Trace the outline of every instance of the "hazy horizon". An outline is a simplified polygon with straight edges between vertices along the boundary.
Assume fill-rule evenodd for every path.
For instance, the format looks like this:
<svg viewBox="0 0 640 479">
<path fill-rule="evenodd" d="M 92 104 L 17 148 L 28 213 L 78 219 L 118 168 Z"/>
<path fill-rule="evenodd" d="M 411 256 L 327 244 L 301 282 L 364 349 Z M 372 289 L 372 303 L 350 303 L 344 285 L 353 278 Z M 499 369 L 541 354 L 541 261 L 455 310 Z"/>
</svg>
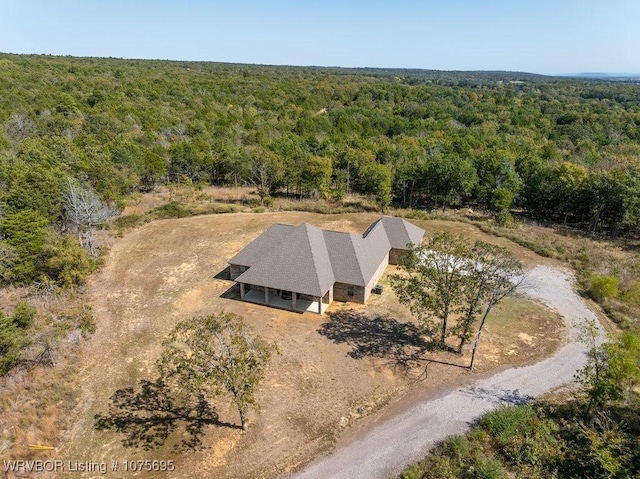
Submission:
<svg viewBox="0 0 640 479">
<path fill-rule="evenodd" d="M 355 68 L 393 68 L 455 71 L 508 71 L 550 75 L 578 75 L 582 74 L 635 75 L 640 71 L 640 60 L 635 53 L 640 47 L 640 30 L 633 25 L 640 16 L 640 2 L 633 0 L 612 0 L 605 4 L 596 0 L 534 1 L 523 4 L 501 0 L 478 2 L 471 0 L 453 0 L 445 4 L 404 0 L 395 3 L 354 1 L 344 4 L 335 0 L 299 3 L 291 1 L 271 2 L 255 0 L 229 5 L 216 1 L 140 0 L 134 3 L 116 0 L 107 3 L 94 0 L 62 0 L 58 2 L 0 0 L 3 13 L 0 23 L 0 50 L 10 53 L 191 61 L 204 61 L 253 64 Z"/>
</svg>

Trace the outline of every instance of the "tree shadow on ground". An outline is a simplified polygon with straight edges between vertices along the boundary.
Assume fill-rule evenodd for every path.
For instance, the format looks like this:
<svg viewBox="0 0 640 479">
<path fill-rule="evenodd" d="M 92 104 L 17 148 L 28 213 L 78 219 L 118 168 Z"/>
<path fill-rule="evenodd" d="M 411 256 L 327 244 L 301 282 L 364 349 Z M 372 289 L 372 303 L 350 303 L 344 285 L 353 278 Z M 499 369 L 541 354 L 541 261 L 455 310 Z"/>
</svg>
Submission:
<svg viewBox="0 0 640 479">
<path fill-rule="evenodd" d="M 214 408 L 201 396 L 188 401 L 177 399 L 169 390 L 160 378 L 154 381 L 140 380 L 137 388 L 130 387 L 118 390 L 112 395 L 108 415 L 95 415 L 95 430 L 113 430 L 126 436 L 122 441 L 125 447 L 139 447 L 149 451 L 164 444 L 170 434 L 177 430 L 182 430 L 186 438 L 174 446 L 177 452 L 201 449 L 206 426 L 211 425 L 239 428 L 239 426 L 220 421 Z"/>
<path fill-rule="evenodd" d="M 433 363 L 466 368 L 458 364 L 427 358 L 424 354 L 442 349 L 442 345 L 427 340 L 419 327 L 411 323 L 402 323 L 388 316 L 368 316 L 352 310 L 328 312 L 329 321 L 323 323 L 318 332 L 336 343 L 346 343 L 353 347 L 348 354 L 351 358 L 358 359 L 368 357 L 388 359 L 393 367 L 402 371 L 408 376 L 418 379 L 425 379 L 428 374 L 428 366 Z"/>
<path fill-rule="evenodd" d="M 473 398 L 488 400 L 495 404 L 522 405 L 530 402 L 535 399 L 533 396 L 521 393 L 519 389 L 512 390 L 495 387 L 488 388 L 484 387 L 472 386 L 461 390 L 462 393 Z"/>
</svg>

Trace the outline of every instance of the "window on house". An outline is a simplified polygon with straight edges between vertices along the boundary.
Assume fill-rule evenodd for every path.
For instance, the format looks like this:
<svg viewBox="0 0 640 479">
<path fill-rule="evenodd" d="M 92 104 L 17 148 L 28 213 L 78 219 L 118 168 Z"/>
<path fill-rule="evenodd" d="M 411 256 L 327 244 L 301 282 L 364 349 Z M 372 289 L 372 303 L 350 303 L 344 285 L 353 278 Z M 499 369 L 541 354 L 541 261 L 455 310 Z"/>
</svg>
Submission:
<svg viewBox="0 0 640 479">
<path fill-rule="evenodd" d="M 352 286 L 348 286 L 347 289 L 347 296 L 352 297 L 355 295 L 355 288 Z"/>
</svg>

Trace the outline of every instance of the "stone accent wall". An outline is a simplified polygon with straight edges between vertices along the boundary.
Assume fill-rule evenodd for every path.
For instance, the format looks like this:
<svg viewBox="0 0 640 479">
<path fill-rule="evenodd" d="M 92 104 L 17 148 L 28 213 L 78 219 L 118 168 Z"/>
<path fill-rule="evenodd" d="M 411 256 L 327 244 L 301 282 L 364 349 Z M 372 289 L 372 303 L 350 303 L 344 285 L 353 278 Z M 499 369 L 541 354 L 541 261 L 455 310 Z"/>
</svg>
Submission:
<svg viewBox="0 0 640 479">
<path fill-rule="evenodd" d="M 392 248 L 389 253 L 389 264 L 394 265 L 400 264 L 402 260 L 406 255 L 409 251 L 402 249 Z"/>
<path fill-rule="evenodd" d="M 337 301 L 364 303 L 365 301 L 365 288 L 360 286 L 348 285 L 348 284 L 336 282 L 333 286 L 333 299 Z M 354 296 L 349 296 L 348 292 L 349 288 L 353 288 Z"/>
<path fill-rule="evenodd" d="M 232 264 L 230 266 L 230 280 L 234 280 L 244 272 L 249 269 L 247 266 L 244 266 Z"/>
</svg>

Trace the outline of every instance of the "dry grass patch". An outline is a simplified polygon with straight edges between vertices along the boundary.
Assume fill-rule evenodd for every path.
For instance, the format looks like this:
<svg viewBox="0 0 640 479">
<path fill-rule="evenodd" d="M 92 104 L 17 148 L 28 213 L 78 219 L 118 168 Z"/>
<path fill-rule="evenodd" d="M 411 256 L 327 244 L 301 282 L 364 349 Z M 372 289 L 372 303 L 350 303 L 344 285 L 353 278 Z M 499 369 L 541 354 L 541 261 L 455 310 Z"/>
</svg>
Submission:
<svg viewBox="0 0 640 479">
<path fill-rule="evenodd" d="M 25 351 L 22 361 L 4 377 L 0 377 L 0 459 L 39 459 L 54 456 L 55 452 L 35 451 L 29 445 L 41 445 L 59 447 L 64 431 L 70 427 L 70 413 L 75 406 L 80 392 L 78 378 L 80 352 L 87 342 L 84 336 L 89 335 L 92 328 L 92 312 L 78 296 L 44 296 L 31 294 L 25 289 L 3 289 L 2 299 L 3 309 L 7 309 L 19 299 L 26 300 L 37 307 L 38 313 L 33 324 L 26 330 L 32 343 Z"/>
<path fill-rule="evenodd" d="M 54 452 L 46 452 L 30 449 L 29 445 L 59 446 L 63 432 L 70 427 L 69 414 L 74 406 L 79 393 L 76 376 L 77 366 L 74 360 L 75 351 L 69 350 L 69 357 L 62 358 L 54 368 L 35 368 L 28 371 L 24 370 L 15 371 L 8 376 L 0 380 L 0 421 L 1 425 L 0 460 L 17 459 L 40 459 L 44 457 L 53 457 Z"/>
<path fill-rule="evenodd" d="M 482 226 L 486 231 L 503 236 L 520 238 L 547 252 L 549 256 L 569 263 L 576 272 L 581 291 L 599 302 L 610 317 L 620 325 L 625 326 L 640 323 L 640 256 L 638 240 L 619 240 L 588 237 L 581 233 L 562 226 L 548 227 L 531 224 L 522 224 L 515 228 L 509 229 L 486 225 Z M 597 287 L 597 280 L 610 280 L 616 283 L 614 290 L 601 292 Z"/>
</svg>

